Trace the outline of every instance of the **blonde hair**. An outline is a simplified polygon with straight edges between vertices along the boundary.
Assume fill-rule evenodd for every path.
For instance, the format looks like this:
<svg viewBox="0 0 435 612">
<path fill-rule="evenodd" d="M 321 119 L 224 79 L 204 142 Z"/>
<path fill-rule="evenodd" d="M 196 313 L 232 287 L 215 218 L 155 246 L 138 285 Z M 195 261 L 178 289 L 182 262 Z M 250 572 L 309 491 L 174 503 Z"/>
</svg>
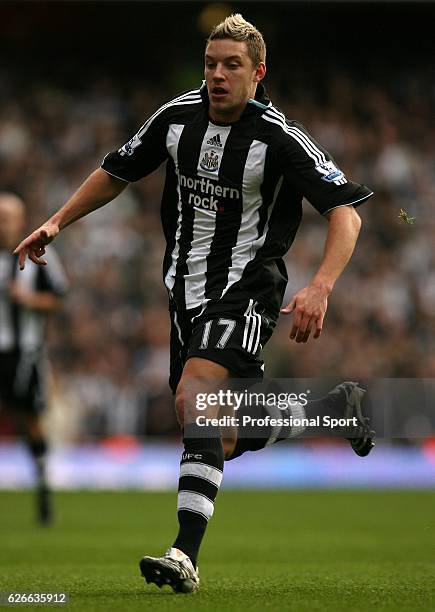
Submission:
<svg viewBox="0 0 435 612">
<path fill-rule="evenodd" d="M 253 25 L 245 20 L 241 14 L 237 13 L 230 16 L 214 27 L 207 40 L 207 45 L 211 40 L 222 39 L 230 39 L 241 42 L 246 42 L 248 54 L 255 69 L 261 62 L 265 62 L 266 56 L 266 45 L 262 35 Z"/>
</svg>

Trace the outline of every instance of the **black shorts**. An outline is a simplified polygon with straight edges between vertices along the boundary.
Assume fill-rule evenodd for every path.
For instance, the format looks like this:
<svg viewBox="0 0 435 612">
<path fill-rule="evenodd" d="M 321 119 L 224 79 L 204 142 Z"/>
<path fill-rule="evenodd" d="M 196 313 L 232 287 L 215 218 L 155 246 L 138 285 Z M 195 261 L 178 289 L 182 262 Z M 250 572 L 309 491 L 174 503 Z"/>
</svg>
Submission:
<svg viewBox="0 0 435 612">
<path fill-rule="evenodd" d="M 263 378 L 264 363 L 261 357 L 262 349 L 270 338 L 276 325 L 276 319 L 269 315 L 263 305 L 250 300 L 236 307 L 232 306 L 228 311 L 222 312 L 222 306 L 218 311 L 212 305 L 204 309 L 200 307 L 191 310 L 179 309 L 174 302 L 170 300 L 171 333 L 170 340 L 170 372 L 169 385 L 174 394 L 180 380 L 185 363 L 189 357 L 200 357 L 222 365 L 228 369 L 233 378 Z"/>
<path fill-rule="evenodd" d="M 45 357 L 40 351 L 30 352 L 0 352 L 0 406 L 31 413 L 38 413 L 42 411 L 46 405 L 45 388 L 45 380 L 44 371 Z"/>
</svg>

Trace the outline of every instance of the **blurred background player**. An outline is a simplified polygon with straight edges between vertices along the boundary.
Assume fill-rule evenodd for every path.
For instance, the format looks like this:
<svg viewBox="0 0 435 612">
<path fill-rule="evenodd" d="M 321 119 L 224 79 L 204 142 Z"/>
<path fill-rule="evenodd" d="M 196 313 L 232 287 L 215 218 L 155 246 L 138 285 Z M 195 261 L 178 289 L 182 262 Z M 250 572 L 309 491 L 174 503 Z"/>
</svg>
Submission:
<svg viewBox="0 0 435 612">
<path fill-rule="evenodd" d="M 52 504 L 46 473 L 47 442 L 41 422 L 41 415 L 47 403 L 46 392 L 46 359 L 44 347 L 44 329 L 47 316 L 60 308 L 62 298 L 67 287 L 65 276 L 60 263 L 52 250 L 48 255 L 51 265 L 47 267 L 29 265 L 23 274 L 17 275 L 18 259 L 11 251 L 25 226 L 25 207 L 23 201 L 13 193 L 0 192 L 0 409 L 9 411 L 19 432 L 24 434 L 28 448 L 34 462 L 36 474 L 36 497 L 37 519 L 42 525 L 52 521 Z"/>
</svg>

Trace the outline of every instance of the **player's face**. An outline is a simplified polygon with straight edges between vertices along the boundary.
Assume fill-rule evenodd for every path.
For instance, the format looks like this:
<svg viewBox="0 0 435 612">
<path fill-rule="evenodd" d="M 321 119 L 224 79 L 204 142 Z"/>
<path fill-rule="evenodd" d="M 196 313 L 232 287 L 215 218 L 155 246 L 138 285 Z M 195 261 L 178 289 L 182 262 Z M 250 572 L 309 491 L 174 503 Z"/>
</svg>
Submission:
<svg viewBox="0 0 435 612">
<path fill-rule="evenodd" d="M 264 63 L 260 63 L 258 67 L 254 67 L 248 53 L 246 43 L 227 39 L 211 40 L 205 50 L 205 78 L 207 85 L 210 103 L 209 112 L 211 119 L 218 122 L 229 123 L 238 120 L 249 99 L 254 97 L 257 84 L 264 76 L 266 71 Z"/>
<path fill-rule="evenodd" d="M 24 216 L 21 210 L 18 206 L 16 208 L 11 202 L 4 202 L 0 201 L 0 247 L 2 248 L 9 249 L 13 247 L 20 237 L 24 226 Z"/>
</svg>

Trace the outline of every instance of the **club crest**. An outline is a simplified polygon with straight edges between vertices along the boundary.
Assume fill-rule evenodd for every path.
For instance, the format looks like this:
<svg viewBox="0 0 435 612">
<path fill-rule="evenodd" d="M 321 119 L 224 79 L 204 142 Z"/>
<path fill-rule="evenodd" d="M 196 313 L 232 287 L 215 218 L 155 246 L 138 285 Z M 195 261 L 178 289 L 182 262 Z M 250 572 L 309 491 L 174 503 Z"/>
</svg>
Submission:
<svg viewBox="0 0 435 612">
<path fill-rule="evenodd" d="M 217 172 L 219 165 L 219 157 L 213 150 L 209 152 L 206 152 L 200 162 L 200 166 L 204 171 L 213 172 Z"/>
</svg>

